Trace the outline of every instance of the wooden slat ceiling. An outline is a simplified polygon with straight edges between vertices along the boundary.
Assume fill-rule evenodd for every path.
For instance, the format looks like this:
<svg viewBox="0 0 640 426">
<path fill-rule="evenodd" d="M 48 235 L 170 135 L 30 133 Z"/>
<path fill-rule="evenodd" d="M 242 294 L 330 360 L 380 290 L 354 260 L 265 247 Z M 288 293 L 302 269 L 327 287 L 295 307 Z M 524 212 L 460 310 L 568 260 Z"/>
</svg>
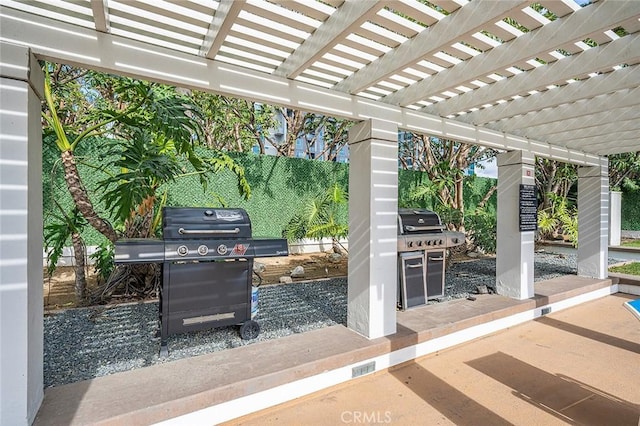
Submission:
<svg viewBox="0 0 640 426">
<path fill-rule="evenodd" d="M 541 0 L 534 3 L 516 0 L 430 0 L 349 1 L 333 0 L 249 0 L 232 2 L 226 0 L 0 0 L 2 6 L 163 47 L 224 62 L 370 99 L 551 143 L 601 154 L 613 153 L 617 135 L 628 138 L 629 132 L 639 128 L 637 115 L 615 123 L 615 106 L 602 99 L 616 93 L 617 99 L 640 85 L 640 42 L 640 1 Z M 536 114 L 544 109 L 550 128 L 556 128 L 558 121 L 571 120 L 571 129 L 554 140 L 555 133 L 543 132 L 544 124 Z M 577 118 L 566 104 L 591 101 L 595 108 L 583 114 L 585 125 L 581 127 Z M 605 126 L 596 140 L 583 138 L 585 130 L 600 122 Z M 640 150 L 640 137 L 637 143 L 624 142 L 629 151 Z M 571 131 L 575 131 L 577 142 L 572 142 Z M 557 114 L 548 113 L 548 109 L 557 109 Z"/>
</svg>

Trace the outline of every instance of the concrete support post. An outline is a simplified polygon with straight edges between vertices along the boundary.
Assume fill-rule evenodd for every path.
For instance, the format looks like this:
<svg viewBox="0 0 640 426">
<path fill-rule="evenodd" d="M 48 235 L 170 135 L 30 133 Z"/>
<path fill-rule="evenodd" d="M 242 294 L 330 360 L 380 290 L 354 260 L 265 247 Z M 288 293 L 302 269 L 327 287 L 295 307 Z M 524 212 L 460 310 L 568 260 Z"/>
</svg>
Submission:
<svg viewBox="0 0 640 426">
<path fill-rule="evenodd" d="M 579 276 L 603 279 L 608 276 L 608 238 L 609 190 L 608 163 L 606 158 L 601 158 L 601 166 L 583 167 L 578 168 L 578 257 L 577 264 Z"/>
<path fill-rule="evenodd" d="M 616 191 L 610 191 L 610 198 L 609 227 L 610 236 L 609 241 L 609 246 L 620 246 L 621 242 L 621 216 L 622 192 Z"/>
<path fill-rule="evenodd" d="M 396 333 L 397 279 L 397 180 L 398 170 L 397 155 L 398 151 L 397 134 L 397 126 L 388 122 L 372 120 L 358 123 L 349 130 L 350 167 L 349 188 L 349 249 L 348 272 L 348 307 L 347 322 L 349 328 L 371 339 Z"/>
<path fill-rule="evenodd" d="M 42 211 L 42 155 L 41 96 L 43 89 L 43 74 L 36 59 L 26 47 L 0 42 L 0 425 L 31 425 L 43 398 L 43 291 L 42 244 L 43 238 Z"/>
<path fill-rule="evenodd" d="M 497 226 L 496 289 L 499 294 L 521 300 L 530 298 L 534 296 L 534 231 L 520 231 L 519 224 L 519 206 L 520 184 L 535 185 L 535 158 L 532 153 L 521 151 L 510 151 L 498 155 Z"/>
</svg>

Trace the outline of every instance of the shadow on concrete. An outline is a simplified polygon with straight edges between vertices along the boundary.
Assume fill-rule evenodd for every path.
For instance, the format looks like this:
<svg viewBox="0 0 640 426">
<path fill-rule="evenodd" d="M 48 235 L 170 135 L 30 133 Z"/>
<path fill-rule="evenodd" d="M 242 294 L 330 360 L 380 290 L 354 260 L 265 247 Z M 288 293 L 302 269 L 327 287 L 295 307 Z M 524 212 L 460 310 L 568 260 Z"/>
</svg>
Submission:
<svg viewBox="0 0 640 426">
<path fill-rule="evenodd" d="M 619 426 L 628 425 L 637 426 L 640 413 L 640 406 L 636 405 L 564 375 L 549 373 L 502 352 L 496 353 L 467 362 L 466 364 L 512 389 L 514 395 L 548 413 L 569 424 L 596 425 L 614 424 Z"/>
<path fill-rule="evenodd" d="M 574 334 L 625 350 L 640 354 L 640 344 L 613 336 L 569 323 L 548 317 L 540 317 L 534 321 Z"/>
<path fill-rule="evenodd" d="M 458 426 L 495 425 L 512 425 L 508 421 L 469 397 L 426 369 L 418 363 L 413 361 L 402 365 L 403 368 L 388 372 L 394 377 L 401 382 L 410 390 L 452 422 Z"/>
</svg>

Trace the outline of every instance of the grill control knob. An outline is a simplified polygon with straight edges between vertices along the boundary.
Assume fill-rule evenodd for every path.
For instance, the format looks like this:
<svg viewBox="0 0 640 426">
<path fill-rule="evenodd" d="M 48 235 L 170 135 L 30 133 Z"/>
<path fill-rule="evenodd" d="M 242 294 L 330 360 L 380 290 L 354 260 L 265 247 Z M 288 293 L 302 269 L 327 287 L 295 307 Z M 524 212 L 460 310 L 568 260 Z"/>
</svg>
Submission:
<svg viewBox="0 0 640 426">
<path fill-rule="evenodd" d="M 413 247 L 413 242 L 411 241 L 409 241 L 407 245 L 409 246 L 407 247 Z"/>
<path fill-rule="evenodd" d="M 188 249 L 186 245 L 182 245 L 177 248 L 177 254 L 180 256 L 186 256 L 188 253 Z"/>
<path fill-rule="evenodd" d="M 427 240 L 429 241 L 426 241 L 427 245 L 430 245 L 428 246 L 432 245 L 432 241 L 431 240 Z"/>
<path fill-rule="evenodd" d="M 417 244 L 420 248 L 423 244 L 423 242 L 422 241 L 418 241 Z"/>
<path fill-rule="evenodd" d="M 209 251 L 208 247 L 205 245 L 200 245 L 197 250 L 200 255 L 203 256 L 207 255 Z"/>
</svg>

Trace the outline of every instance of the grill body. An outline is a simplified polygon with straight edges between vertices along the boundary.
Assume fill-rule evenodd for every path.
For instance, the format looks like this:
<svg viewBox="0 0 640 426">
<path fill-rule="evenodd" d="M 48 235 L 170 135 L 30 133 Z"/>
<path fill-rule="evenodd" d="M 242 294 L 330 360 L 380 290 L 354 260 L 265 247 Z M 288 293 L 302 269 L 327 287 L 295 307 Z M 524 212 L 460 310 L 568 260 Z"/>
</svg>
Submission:
<svg viewBox="0 0 640 426">
<path fill-rule="evenodd" d="M 464 243 L 465 237 L 463 233 L 446 230 L 439 217 L 435 212 L 424 209 L 398 209 L 398 234 L 397 238 L 398 264 L 398 307 L 402 310 L 426 304 L 428 300 L 444 296 L 445 264 L 448 249 Z"/>
<path fill-rule="evenodd" d="M 251 317 L 253 259 L 257 257 L 288 256 L 288 247 L 286 239 L 254 239 L 251 235 L 251 222 L 245 210 L 241 209 L 163 208 L 163 239 L 120 239 L 115 245 L 115 264 L 148 263 L 160 263 L 162 268 L 162 283 L 160 291 L 160 307 L 159 311 L 161 346 L 161 355 L 168 354 L 167 342 L 169 335 L 239 324 L 241 337 L 246 339 L 258 337 L 259 326 Z"/>
</svg>

